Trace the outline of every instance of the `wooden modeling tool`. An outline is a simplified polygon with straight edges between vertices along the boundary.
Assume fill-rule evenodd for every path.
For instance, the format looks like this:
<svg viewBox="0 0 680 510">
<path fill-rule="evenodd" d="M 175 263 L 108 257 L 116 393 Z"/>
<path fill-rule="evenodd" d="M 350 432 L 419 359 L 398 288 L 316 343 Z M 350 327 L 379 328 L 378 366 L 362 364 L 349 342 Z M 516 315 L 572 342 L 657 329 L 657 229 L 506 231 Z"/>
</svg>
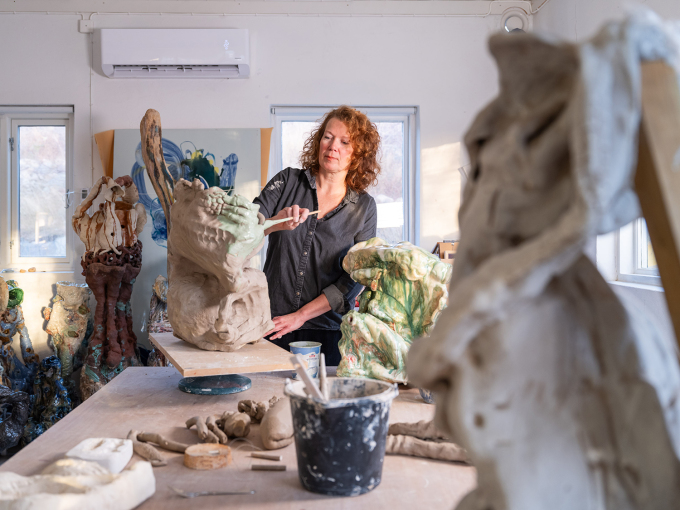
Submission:
<svg viewBox="0 0 680 510">
<path fill-rule="evenodd" d="M 329 389 L 326 370 L 325 356 L 322 352 L 320 355 L 320 363 L 318 375 L 319 381 L 319 388 L 323 396 L 325 401 L 329 401 Z"/>
<path fill-rule="evenodd" d="M 288 221 L 293 219 L 292 215 L 291 217 L 286 218 L 281 220 L 274 220 L 278 222 Z M 319 213 L 320 211 L 321 210 L 317 210 L 309 213 L 308 216 L 314 215 Z"/>
<path fill-rule="evenodd" d="M 276 461 L 281 461 L 283 456 L 279 455 L 275 455 L 256 452 L 252 452 L 251 457 L 260 459 Z"/>
<path fill-rule="evenodd" d="M 309 375 L 306 370 L 306 365 L 301 355 L 297 354 L 291 358 L 291 362 L 296 366 L 296 372 L 305 385 L 309 395 L 323 402 L 326 401 L 324 397 L 317 386 Z"/>
<path fill-rule="evenodd" d="M 254 464 L 251 466 L 251 470 L 258 471 L 286 471 L 286 465 L 276 465 L 266 464 L 268 465 L 260 464 Z"/>
<path fill-rule="evenodd" d="M 270 219 L 265 221 L 263 225 L 265 230 L 275 225 L 289 221 L 295 218 L 292 216 L 290 217 L 274 220 Z M 318 209 L 317 211 L 309 212 L 309 216 L 320 213 Z"/>
</svg>

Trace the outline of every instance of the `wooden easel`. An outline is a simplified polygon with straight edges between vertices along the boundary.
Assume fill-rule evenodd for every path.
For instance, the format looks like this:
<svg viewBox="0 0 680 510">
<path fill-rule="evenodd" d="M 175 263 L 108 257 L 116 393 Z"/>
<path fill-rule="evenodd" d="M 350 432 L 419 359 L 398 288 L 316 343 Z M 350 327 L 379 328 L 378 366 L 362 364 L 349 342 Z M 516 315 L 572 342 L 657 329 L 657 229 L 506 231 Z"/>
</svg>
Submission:
<svg viewBox="0 0 680 510">
<path fill-rule="evenodd" d="M 680 347 L 680 89 L 675 71 L 663 62 L 649 62 L 642 65 L 642 118 L 639 140 L 639 157 L 635 185 L 654 251 L 677 341 Z"/>
</svg>

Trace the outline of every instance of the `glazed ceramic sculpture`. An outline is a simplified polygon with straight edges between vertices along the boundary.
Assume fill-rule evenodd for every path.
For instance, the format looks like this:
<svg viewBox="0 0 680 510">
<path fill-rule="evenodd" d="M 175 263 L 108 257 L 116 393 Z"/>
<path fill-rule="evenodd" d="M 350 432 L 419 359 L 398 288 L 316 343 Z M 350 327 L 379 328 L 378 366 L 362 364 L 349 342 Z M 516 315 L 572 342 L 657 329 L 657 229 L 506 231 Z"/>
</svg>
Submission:
<svg viewBox="0 0 680 510">
<path fill-rule="evenodd" d="M 2 367 L 2 384 L 15 391 L 30 392 L 34 378 L 37 372 L 39 359 L 33 348 L 24 320 L 23 312 L 20 305 L 23 300 L 24 293 L 13 280 L 6 281 L 0 276 L 0 363 Z M 23 364 L 18 358 L 12 346 L 13 337 L 18 333 Z"/>
<path fill-rule="evenodd" d="M 129 303 L 134 281 L 141 268 L 142 256 L 142 245 L 137 239 L 146 222 L 146 211 L 138 202 L 138 192 L 130 177 L 126 176 L 114 180 L 108 177 L 102 177 L 91 190 L 88 196 L 77 208 L 72 221 L 74 229 L 85 244 L 86 251 L 81 262 L 86 281 L 97 301 L 94 317 L 94 330 L 88 344 L 87 354 L 81 374 L 81 390 L 83 401 L 90 396 L 128 366 L 140 364 L 137 352 L 136 337 L 132 328 L 132 316 Z M 104 201 L 91 218 L 86 212 L 100 193 Z"/>
<path fill-rule="evenodd" d="M 17 445 L 21 439 L 31 411 L 30 397 L 26 392 L 20 391 L 14 391 L 6 386 L 0 385 L 0 406 L 3 410 L 2 417 L 0 421 L 0 454 L 4 455 L 7 449 L 11 448 Z"/>
<path fill-rule="evenodd" d="M 168 240 L 168 274 L 170 283 L 168 293 L 168 317 L 175 335 L 206 350 L 234 351 L 247 343 L 257 341 L 273 327 L 266 278 L 262 271 L 248 267 L 250 259 L 263 246 L 265 225 L 264 218 L 258 211 L 259 207 L 240 196 L 230 196 L 217 187 L 207 188 L 197 179 L 190 183 L 183 179 L 174 184 L 174 202 L 171 209 L 171 228 Z"/>
<path fill-rule="evenodd" d="M 61 371 L 61 364 L 57 356 L 51 356 L 42 360 L 37 375 L 33 382 L 32 394 L 30 398 L 31 404 L 31 414 L 25 428 L 21 444 L 28 444 L 48 429 L 72 410 L 72 403 L 68 395 L 68 391 L 63 383 Z"/>
<path fill-rule="evenodd" d="M 428 338 L 415 340 L 408 357 L 409 382 L 435 391 L 437 425 L 467 451 L 477 471 L 477 488 L 456 505 L 457 510 L 564 510 L 587 509 L 618 510 L 659 510 L 678 508 L 680 498 L 680 371 L 673 335 L 663 334 L 636 303 L 622 303 L 585 252 L 587 241 L 631 222 L 641 214 L 634 188 L 641 111 L 641 59 L 680 63 L 679 31 L 648 16 L 606 26 L 594 39 L 578 46 L 526 34 L 494 36 L 489 45 L 499 67 L 500 96 L 478 115 L 465 137 L 472 168 L 459 218 L 461 237 L 451 282 L 451 301 Z"/>
<path fill-rule="evenodd" d="M 168 280 L 160 274 L 156 279 L 152 288 L 152 295 L 150 305 L 149 316 L 147 322 L 147 329 L 149 333 L 164 333 L 173 331 L 172 327 L 168 320 L 167 313 L 167 302 Z M 153 347 L 149 354 L 147 365 L 163 367 L 166 366 L 172 366 L 167 360 L 163 353 Z"/>
<path fill-rule="evenodd" d="M 92 316 L 89 306 L 91 292 L 87 284 L 79 284 L 66 281 L 56 283 L 57 294 L 52 300 L 52 308 L 44 308 L 43 315 L 48 322 L 46 331 L 51 337 L 51 346 L 61 362 L 62 372 L 62 377 L 72 400 L 76 397 L 76 385 L 71 378 L 73 371 L 79 368 L 76 356 L 79 352 L 84 342 L 86 347 L 93 329 Z"/>
<path fill-rule="evenodd" d="M 343 261 L 343 267 L 355 281 L 367 287 L 360 296 L 359 311 L 351 311 L 344 316 L 341 324 L 342 338 L 339 345 L 342 358 L 336 373 L 341 377 L 365 377 L 400 383 L 406 383 L 406 357 L 413 339 L 429 333 L 447 302 L 448 296 L 447 284 L 451 276 L 451 265 L 443 262 L 439 258 L 407 242 L 390 245 L 380 238 L 374 238 L 351 247 Z"/>
</svg>

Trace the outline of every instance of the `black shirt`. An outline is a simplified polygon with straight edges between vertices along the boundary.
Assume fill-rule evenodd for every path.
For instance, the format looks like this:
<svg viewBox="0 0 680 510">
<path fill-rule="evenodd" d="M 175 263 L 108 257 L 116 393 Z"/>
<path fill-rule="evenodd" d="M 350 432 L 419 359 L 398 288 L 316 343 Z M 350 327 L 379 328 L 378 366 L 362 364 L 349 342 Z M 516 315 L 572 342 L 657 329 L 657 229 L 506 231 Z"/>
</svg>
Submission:
<svg viewBox="0 0 680 510">
<path fill-rule="evenodd" d="M 339 206 L 319 220 L 315 214 L 292 231 L 278 231 L 270 234 L 264 270 L 268 283 L 272 317 L 293 313 L 323 293 L 327 298 L 331 307 L 330 311 L 306 322 L 301 329 L 322 329 L 339 330 L 342 315 L 353 308 L 354 300 L 362 288 L 342 269 L 342 261 L 348 250 L 357 243 L 375 237 L 377 226 L 377 211 L 374 199 L 367 193 L 360 194 L 348 188 L 347 192 Z M 307 170 L 287 168 L 273 177 L 253 202 L 260 205 L 260 212 L 267 218 L 271 218 L 283 209 L 294 205 L 311 210 L 318 209 L 315 177 Z"/>
</svg>

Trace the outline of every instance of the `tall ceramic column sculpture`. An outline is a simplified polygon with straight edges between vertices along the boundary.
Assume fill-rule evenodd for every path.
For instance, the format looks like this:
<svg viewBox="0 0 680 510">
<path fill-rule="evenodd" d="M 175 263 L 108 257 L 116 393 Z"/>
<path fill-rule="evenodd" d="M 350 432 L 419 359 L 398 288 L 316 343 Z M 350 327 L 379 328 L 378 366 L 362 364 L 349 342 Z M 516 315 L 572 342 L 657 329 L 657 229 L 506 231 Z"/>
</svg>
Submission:
<svg viewBox="0 0 680 510">
<path fill-rule="evenodd" d="M 94 316 L 94 331 L 88 345 L 87 354 L 81 374 L 81 391 L 84 401 L 128 366 L 139 365 L 135 334 L 132 329 L 132 317 L 130 307 L 130 298 L 134 281 L 141 268 L 142 256 L 142 243 L 137 239 L 146 222 L 146 213 L 142 204 L 137 203 L 139 197 L 136 187 L 128 175 L 114 180 L 108 176 L 99 179 L 83 203 L 77 208 L 72 220 L 73 227 L 87 248 L 81 262 L 86 281 L 95 296 L 97 303 Z M 100 193 L 104 201 L 91 218 L 86 212 Z"/>
</svg>

